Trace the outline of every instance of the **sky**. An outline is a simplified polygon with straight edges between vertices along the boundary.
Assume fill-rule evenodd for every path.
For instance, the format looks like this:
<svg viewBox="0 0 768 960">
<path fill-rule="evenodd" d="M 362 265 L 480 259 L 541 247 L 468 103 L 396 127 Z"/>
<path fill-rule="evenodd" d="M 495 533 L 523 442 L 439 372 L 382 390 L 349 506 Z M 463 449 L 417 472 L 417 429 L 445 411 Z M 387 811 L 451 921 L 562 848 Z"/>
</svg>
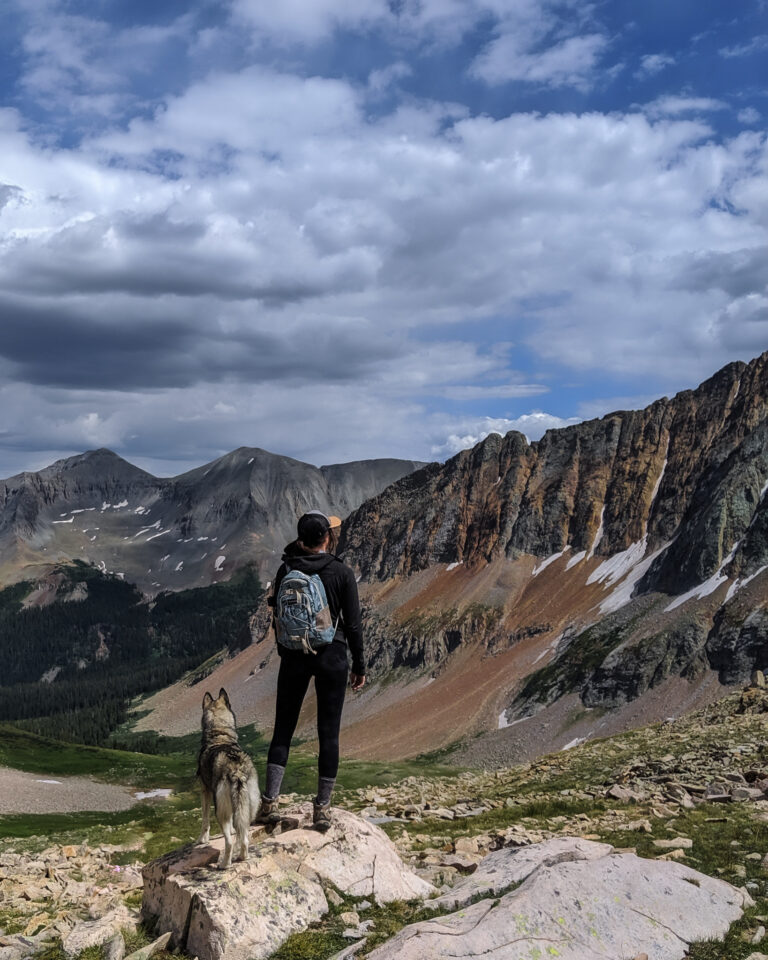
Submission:
<svg viewBox="0 0 768 960">
<path fill-rule="evenodd" d="M 279 0 L 4 0 L 0 49 L 0 477 L 40 468 L 58 458 L 105 446 L 158 475 L 175 475 L 241 446 L 256 446 L 320 465 L 378 456 L 442 460 L 494 431 L 517 429 L 536 440 L 544 431 L 690 389 L 730 361 L 750 359 L 768 348 L 768 2 L 764 0 L 612 0 Z"/>
</svg>

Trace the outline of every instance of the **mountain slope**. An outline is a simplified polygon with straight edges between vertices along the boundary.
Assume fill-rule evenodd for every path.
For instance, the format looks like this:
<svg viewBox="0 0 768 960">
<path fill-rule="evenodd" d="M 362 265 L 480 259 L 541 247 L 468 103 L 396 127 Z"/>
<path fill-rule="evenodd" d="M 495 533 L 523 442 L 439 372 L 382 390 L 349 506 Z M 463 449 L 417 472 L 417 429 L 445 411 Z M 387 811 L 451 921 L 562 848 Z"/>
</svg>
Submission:
<svg viewBox="0 0 768 960">
<path fill-rule="evenodd" d="M 640 698 L 653 716 L 678 709 L 716 676 L 716 684 L 742 681 L 768 661 L 768 353 L 747 364 L 732 363 L 697 388 L 657 402 L 642 411 L 623 411 L 548 434 L 530 445 L 521 434 L 492 435 L 472 449 L 410 475 L 361 506 L 345 521 L 341 543 L 347 560 L 360 572 L 369 609 L 370 664 L 376 673 L 405 680 L 405 666 L 419 680 L 402 689 L 402 697 L 380 715 L 372 699 L 349 730 L 349 742 L 362 751 L 371 744 L 370 723 L 387 730 L 389 749 L 396 753 L 403 741 L 420 750 L 430 746 L 405 727 L 419 715 L 419 728 L 432 730 L 432 747 L 551 709 L 557 721 L 542 749 L 573 739 L 566 734 L 579 712 L 611 708 L 643 720 L 642 710 L 625 706 Z M 570 714 L 554 705 L 570 696 Z M 494 734 L 513 741 L 517 732 Z"/>
<path fill-rule="evenodd" d="M 172 479 L 157 479 L 108 450 L 97 450 L 56 462 L 38 473 L 23 473 L 0 482 L 0 582 L 7 583 L 29 576 L 32 566 L 81 559 L 136 584 L 146 593 L 206 584 L 230 577 L 233 571 L 248 562 L 255 561 L 268 581 L 284 544 L 295 536 L 295 520 L 308 509 L 317 508 L 341 516 L 421 464 L 415 462 L 386 459 L 317 467 L 256 448 L 242 447 L 204 466 Z"/>
<path fill-rule="evenodd" d="M 569 745 L 573 741 L 612 733 L 705 704 L 768 663 L 768 443 L 768 356 L 729 365 L 697 388 L 637 411 L 623 411 L 548 434 L 532 445 L 520 434 L 494 435 L 443 464 L 430 464 L 391 485 L 355 510 L 343 524 L 341 550 L 359 574 L 371 685 L 347 702 L 343 749 L 348 756 L 403 758 L 468 739 L 461 762 L 502 763 Z M 216 671 L 236 702 L 239 716 L 268 728 L 271 721 L 276 667 L 273 641 L 255 633 L 256 644 Z M 179 732 L 198 723 L 196 691 L 177 690 L 152 700 L 153 713 L 141 724 Z M 302 734 L 313 736 L 313 703 L 306 703 Z"/>
</svg>

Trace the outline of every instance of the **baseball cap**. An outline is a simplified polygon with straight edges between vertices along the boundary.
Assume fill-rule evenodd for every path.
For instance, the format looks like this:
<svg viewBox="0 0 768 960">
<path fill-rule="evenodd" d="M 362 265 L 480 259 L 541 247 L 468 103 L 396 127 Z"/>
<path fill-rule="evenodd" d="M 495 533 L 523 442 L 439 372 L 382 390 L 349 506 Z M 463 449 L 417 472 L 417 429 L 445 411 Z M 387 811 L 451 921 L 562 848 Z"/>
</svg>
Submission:
<svg viewBox="0 0 768 960">
<path fill-rule="evenodd" d="M 318 510 L 311 510 L 304 514 L 298 521 L 297 530 L 300 539 L 314 539 L 325 534 L 328 530 L 340 527 L 342 522 L 340 518 L 336 516 L 328 516 Z"/>
</svg>

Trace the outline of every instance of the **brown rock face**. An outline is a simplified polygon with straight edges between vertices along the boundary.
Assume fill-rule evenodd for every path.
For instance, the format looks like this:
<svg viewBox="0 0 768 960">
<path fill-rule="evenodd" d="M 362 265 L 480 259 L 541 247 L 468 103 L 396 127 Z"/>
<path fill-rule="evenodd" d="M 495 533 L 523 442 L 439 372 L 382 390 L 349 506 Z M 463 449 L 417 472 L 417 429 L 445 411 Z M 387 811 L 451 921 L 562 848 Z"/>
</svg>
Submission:
<svg viewBox="0 0 768 960">
<path fill-rule="evenodd" d="M 734 565 L 755 566 L 763 555 L 764 538 L 757 536 L 768 523 L 761 497 L 768 473 L 768 352 L 749 364 L 731 363 L 696 389 L 660 400 L 641 411 L 622 411 L 564 429 L 551 431 L 530 445 L 521 434 L 491 435 L 471 450 L 463 451 L 444 464 L 432 464 L 398 482 L 364 504 L 346 520 L 341 538 L 345 556 L 367 580 L 384 580 L 421 570 L 433 563 L 461 562 L 473 568 L 500 556 L 514 557 L 525 553 L 544 558 L 570 547 L 573 555 L 583 552 L 606 558 L 641 543 L 649 553 L 671 543 L 647 573 L 640 589 L 681 592 L 713 575 L 740 539 L 749 556 L 734 555 Z"/>
</svg>

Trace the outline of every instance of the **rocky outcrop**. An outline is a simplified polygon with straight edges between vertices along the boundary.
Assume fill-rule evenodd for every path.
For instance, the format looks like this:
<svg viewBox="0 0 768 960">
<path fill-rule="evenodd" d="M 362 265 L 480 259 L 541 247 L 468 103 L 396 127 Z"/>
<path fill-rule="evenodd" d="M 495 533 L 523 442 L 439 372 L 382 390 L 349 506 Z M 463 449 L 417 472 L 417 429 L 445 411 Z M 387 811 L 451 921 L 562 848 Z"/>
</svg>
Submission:
<svg viewBox="0 0 768 960">
<path fill-rule="evenodd" d="M 186 474 L 170 479 L 155 478 L 108 450 L 97 450 L 59 461 L 37 473 L 25 473 L 0 481 L 0 550 L 4 557 L 1 573 L 4 583 L 20 578 L 23 563 L 79 558 L 138 584 L 147 593 L 207 584 L 228 577 L 238 567 L 255 560 L 268 580 L 286 543 L 295 537 L 296 518 L 313 507 L 342 516 L 422 464 L 417 462 L 385 459 L 317 467 L 259 449 L 243 447 Z"/>
<path fill-rule="evenodd" d="M 415 614 L 400 622 L 380 616 L 369 603 L 363 607 L 363 630 L 368 651 L 368 671 L 371 678 L 391 677 L 393 671 L 403 668 L 410 670 L 422 670 L 444 663 L 449 656 L 463 644 L 477 643 L 479 637 L 486 647 L 491 647 L 499 629 L 502 613 L 500 608 L 475 604 L 461 610 L 451 608 L 438 614 Z"/>
<path fill-rule="evenodd" d="M 713 668 L 717 670 L 723 683 L 748 682 L 754 670 L 765 670 L 768 666 L 768 610 L 764 607 L 757 608 L 744 615 L 738 616 L 738 611 L 726 607 L 718 611 L 715 624 L 706 641 L 707 655 Z"/>
<path fill-rule="evenodd" d="M 54 941 L 60 940 L 65 953 L 73 957 L 86 948 L 104 944 L 122 929 L 136 929 L 139 921 L 138 911 L 125 905 L 124 898 L 142 887 L 141 875 L 135 866 L 113 866 L 110 861 L 116 852 L 126 854 L 128 847 L 106 845 L 94 850 L 84 845 L 51 846 L 34 855 L 4 850 L 0 855 L 0 900 L 5 917 L 12 922 L 18 933 L 0 932 L 0 956 L 5 960 L 20 960 L 53 945 Z"/>
<path fill-rule="evenodd" d="M 705 651 L 709 628 L 703 618 L 692 617 L 652 636 L 631 642 L 611 651 L 586 679 L 580 691 L 582 702 L 589 707 L 614 707 L 635 699 L 671 676 L 680 676 L 691 679 L 704 672 L 708 666 Z"/>
<path fill-rule="evenodd" d="M 173 945 L 202 960 L 231 960 L 267 958 L 289 935 L 304 929 L 328 911 L 326 891 L 332 888 L 353 896 L 368 897 L 382 903 L 428 896 L 435 890 L 403 865 L 392 843 L 379 828 L 346 811 L 334 809 L 332 827 L 325 835 L 309 829 L 294 829 L 266 838 L 263 829 L 257 827 L 249 861 L 233 864 L 225 873 L 214 868 L 224 840 L 177 850 L 145 866 L 142 915 L 156 923 L 158 931 L 171 932 Z M 296 817 L 292 826 L 308 827 L 311 821 L 311 805 L 284 812 L 286 818 Z"/>
<path fill-rule="evenodd" d="M 505 849 L 489 856 L 476 873 L 459 883 L 451 892 L 432 902 L 437 907 L 460 904 L 460 911 L 409 926 L 368 956 L 373 960 L 423 960 L 430 957 L 475 958 L 492 954 L 526 957 L 558 956 L 564 960 L 631 960 L 644 953 L 656 960 L 683 960 L 693 940 L 722 939 L 752 900 L 744 891 L 675 862 L 641 859 L 632 854 L 616 854 L 609 845 L 567 838 L 517 850 Z M 504 894 L 505 880 L 522 885 Z"/>
<path fill-rule="evenodd" d="M 741 538 L 749 559 L 734 555 L 735 568 L 759 562 L 763 548 L 746 537 L 752 525 L 764 523 L 762 496 L 768 476 L 767 414 L 768 410 L 768 352 L 749 364 L 732 363 L 697 388 L 659 401 L 641 411 L 618 411 L 603 418 L 546 433 L 542 440 L 529 444 L 521 434 L 491 435 L 471 450 L 463 451 L 443 465 L 433 464 L 407 477 L 365 503 L 349 517 L 342 532 L 345 555 L 367 580 L 382 580 L 413 573 L 435 563 L 482 564 L 498 556 L 532 555 L 543 558 L 567 549 L 607 558 L 638 544 L 641 557 L 669 544 L 645 575 L 639 592 L 681 593 L 716 573 Z"/>
</svg>

